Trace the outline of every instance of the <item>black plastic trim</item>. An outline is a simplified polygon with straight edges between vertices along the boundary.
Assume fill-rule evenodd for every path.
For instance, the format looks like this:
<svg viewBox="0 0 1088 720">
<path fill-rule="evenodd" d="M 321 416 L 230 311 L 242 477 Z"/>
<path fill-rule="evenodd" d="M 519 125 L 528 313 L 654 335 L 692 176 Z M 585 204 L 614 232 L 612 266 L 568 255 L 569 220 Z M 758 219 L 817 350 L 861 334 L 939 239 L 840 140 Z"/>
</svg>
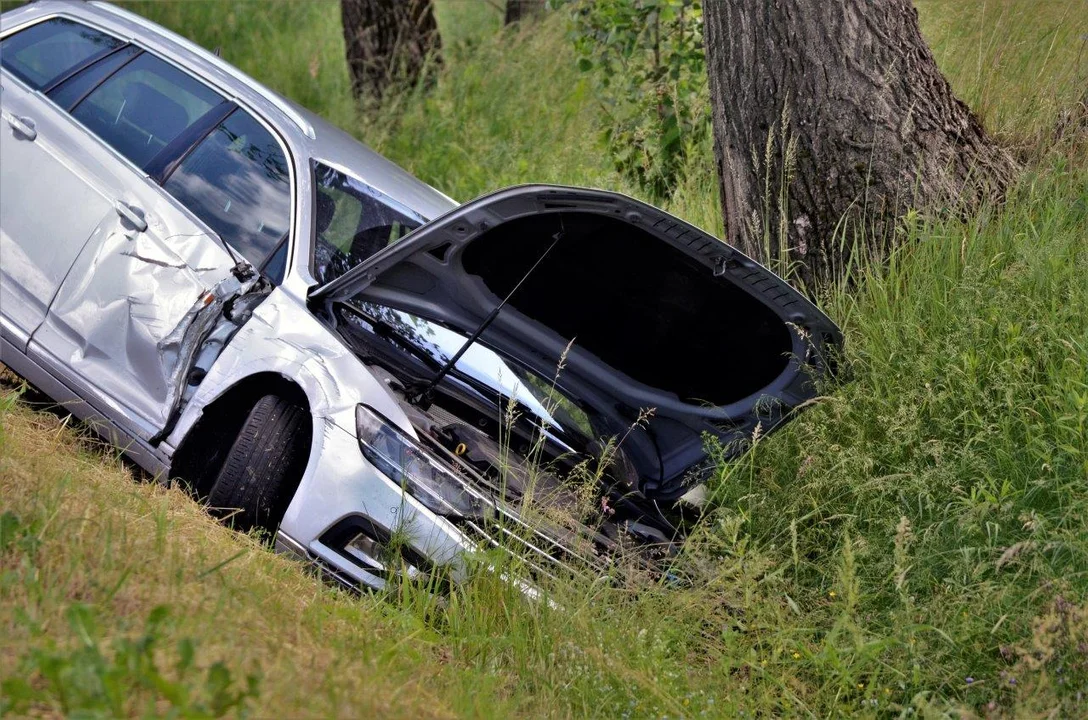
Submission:
<svg viewBox="0 0 1088 720">
<path fill-rule="evenodd" d="M 87 58 L 82 62 L 62 73 L 40 89 L 40 93 L 47 94 L 69 79 L 102 60 L 114 54 L 132 46 L 132 43 L 124 42 L 120 45 L 113 48 L 105 48 Z"/>
<path fill-rule="evenodd" d="M 284 237 L 279 241 L 273 249 L 262 261 L 258 269 L 259 273 L 275 286 L 279 286 L 285 278 L 289 249 L 289 233 L 285 233 Z M 284 252 L 284 271 L 274 276 L 269 274 L 269 269 L 276 257 L 281 251 Z"/>
<path fill-rule="evenodd" d="M 121 70 L 136 59 L 143 55 L 145 51 L 140 48 L 140 52 L 135 53 L 130 58 L 99 80 L 99 82 L 90 87 L 73 102 L 68 105 L 65 109 L 68 113 L 72 113 L 85 99 Z"/>
<path fill-rule="evenodd" d="M 323 533 L 319 540 L 323 544 L 332 549 L 353 564 L 370 573 L 381 576 L 381 571 L 361 565 L 358 560 L 344 549 L 359 534 L 365 535 L 372 540 L 388 547 L 393 537 L 393 532 L 374 520 L 361 514 L 354 514 L 343 518 Z M 405 561 L 425 573 L 433 573 L 436 568 L 434 563 L 407 544 L 391 548 Z"/>
<path fill-rule="evenodd" d="M 229 100 L 225 100 L 210 109 L 153 157 L 143 169 L 153 181 L 161 185 L 165 183 L 181 162 L 222 122 L 238 109 L 237 104 Z"/>
</svg>

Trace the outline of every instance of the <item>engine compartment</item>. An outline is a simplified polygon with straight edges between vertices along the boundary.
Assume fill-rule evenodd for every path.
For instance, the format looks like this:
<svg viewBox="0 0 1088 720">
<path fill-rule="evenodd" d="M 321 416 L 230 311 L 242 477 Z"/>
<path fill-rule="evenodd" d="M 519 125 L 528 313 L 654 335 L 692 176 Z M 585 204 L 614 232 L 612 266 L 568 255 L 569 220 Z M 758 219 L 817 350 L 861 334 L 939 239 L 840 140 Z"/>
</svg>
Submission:
<svg viewBox="0 0 1088 720">
<path fill-rule="evenodd" d="M 494 501 L 517 522 L 547 536 L 557 546 L 556 554 L 571 554 L 586 558 L 600 558 L 635 549 L 642 560 L 668 557 L 677 550 L 693 511 L 669 502 L 665 507 L 639 493 L 637 472 L 623 450 L 623 437 L 596 436 L 593 419 L 579 408 L 576 399 L 563 395 L 560 369 L 555 378 L 541 378 L 520 367 L 515 373 L 513 361 L 480 346 L 475 358 L 467 354 L 423 401 L 412 390 L 430 378 L 452 354 L 460 335 L 448 337 L 421 319 L 371 304 L 342 303 L 335 309 L 337 330 L 373 374 L 380 379 L 400 405 L 424 445 Z M 481 362 L 499 368 L 498 378 L 480 371 Z M 517 375 L 517 382 L 502 381 L 503 373 Z M 474 528 L 494 536 L 497 529 Z"/>
</svg>

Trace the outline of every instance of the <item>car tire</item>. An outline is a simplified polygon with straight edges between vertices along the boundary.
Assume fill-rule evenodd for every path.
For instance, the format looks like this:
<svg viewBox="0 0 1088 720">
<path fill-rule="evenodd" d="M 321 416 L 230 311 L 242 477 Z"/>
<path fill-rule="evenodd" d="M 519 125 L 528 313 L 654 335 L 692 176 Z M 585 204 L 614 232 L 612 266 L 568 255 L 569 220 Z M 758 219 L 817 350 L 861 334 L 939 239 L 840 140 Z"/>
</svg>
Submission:
<svg viewBox="0 0 1088 720">
<path fill-rule="evenodd" d="M 212 514 L 223 519 L 233 528 L 243 532 L 259 527 L 273 532 L 279 523 L 304 468 L 309 448 L 309 426 L 306 409 L 275 395 L 266 395 L 253 406 L 233 443 L 205 501 Z"/>
</svg>

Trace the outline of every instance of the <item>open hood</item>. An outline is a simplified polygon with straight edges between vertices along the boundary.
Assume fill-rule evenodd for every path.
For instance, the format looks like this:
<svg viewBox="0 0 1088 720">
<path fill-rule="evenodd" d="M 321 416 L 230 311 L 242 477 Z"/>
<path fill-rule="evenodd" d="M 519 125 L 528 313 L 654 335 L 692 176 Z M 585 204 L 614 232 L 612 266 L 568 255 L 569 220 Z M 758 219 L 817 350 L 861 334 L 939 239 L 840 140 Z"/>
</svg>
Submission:
<svg viewBox="0 0 1088 720">
<path fill-rule="evenodd" d="M 703 434 L 708 432 L 728 444 L 761 428 L 764 434 L 779 426 L 791 411 L 815 396 L 814 376 L 832 371 L 828 351 L 842 342 L 840 332 L 831 320 L 781 278 L 714 237 L 658 209 L 623 195 L 595 190 L 539 185 L 509 188 L 468 203 L 422 227 L 310 295 L 318 307 L 350 299 L 402 310 L 471 336 L 505 298 L 507 302 L 478 340 L 545 378 L 552 378 L 569 343 L 570 347 L 559 381 L 564 392 L 594 415 L 599 425 L 623 440 L 623 448 L 638 472 L 642 492 L 668 500 L 685 492 L 686 479 L 706 461 Z M 647 408 L 654 413 L 640 428 L 629 430 Z"/>
</svg>

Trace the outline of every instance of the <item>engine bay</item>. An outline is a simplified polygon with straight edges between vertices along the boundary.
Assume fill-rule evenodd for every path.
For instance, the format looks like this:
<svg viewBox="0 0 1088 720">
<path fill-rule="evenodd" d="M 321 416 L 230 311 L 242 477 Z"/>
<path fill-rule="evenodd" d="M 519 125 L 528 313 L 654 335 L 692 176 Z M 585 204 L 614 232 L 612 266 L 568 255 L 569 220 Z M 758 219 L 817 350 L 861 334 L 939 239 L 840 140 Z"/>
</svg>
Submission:
<svg viewBox="0 0 1088 720">
<path fill-rule="evenodd" d="M 675 503 L 661 504 L 641 494 L 638 475 L 623 449 L 623 437 L 597 435 L 592 416 L 563 391 L 561 362 L 554 378 L 542 378 L 477 343 L 423 399 L 416 390 L 435 374 L 465 340 L 464 336 L 405 313 L 367 303 L 340 303 L 336 309 L 336 329 L 396 399 L 424 445 L 495 502 L 503 518 L 552 541 L 554 554 L 580 557 L 594 563 L 621 553 L 637 555 L 641 564 L 674 555 L 684 537 L 683 527 L 692 521 L 693 509 Z M 509 528 L 473 527 L 481 535 L 509 534 Z"/>
</svg>

